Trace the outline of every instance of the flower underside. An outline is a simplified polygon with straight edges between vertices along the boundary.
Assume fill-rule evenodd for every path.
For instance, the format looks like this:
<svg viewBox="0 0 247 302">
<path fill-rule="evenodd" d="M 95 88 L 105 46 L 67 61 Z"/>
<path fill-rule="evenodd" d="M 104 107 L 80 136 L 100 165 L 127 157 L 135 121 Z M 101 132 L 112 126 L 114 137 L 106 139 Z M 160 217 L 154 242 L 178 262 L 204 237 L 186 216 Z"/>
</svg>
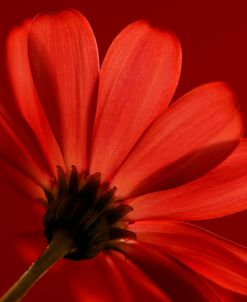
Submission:
<svg viewBox="0 0 247 302">
<path fill-rule="evenodd" d="M 62 168 L 58 166 L 58 181 L 57 188 L 55 193 L 45 190 L 47 201 L 47 208 L 43 222 L 45 230 L 44 233 L 49 243 L 51 241 L 55 232 L 63 230 L 67 232 L 75 242 L 75 247 L 65 258 L 75 260 L 88 259 L 97 255 L 100 251 L 114 247 L 114 240 L 136 239 L 135 233 L 127 230 L 128 222 L 125 216 L 134 209 L 115 197 L 116 187 L 110 189 L 107 185 L 103 186 L 100 182 L 100 172 L 90 176 L 84 175 L 80 181 L 75 167 L 73 165 L 68 181 Z"/>
</svg>

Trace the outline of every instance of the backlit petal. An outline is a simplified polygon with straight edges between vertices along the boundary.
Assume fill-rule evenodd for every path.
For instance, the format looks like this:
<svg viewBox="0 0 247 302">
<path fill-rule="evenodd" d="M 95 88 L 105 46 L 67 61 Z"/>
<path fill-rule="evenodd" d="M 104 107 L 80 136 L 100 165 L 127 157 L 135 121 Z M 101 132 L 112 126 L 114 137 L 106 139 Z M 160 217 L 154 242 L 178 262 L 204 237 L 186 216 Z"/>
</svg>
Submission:
<svg viewBox="0 0 247 302">
<path fill-rule="evenodd" d="M 12 105 L 11 109 L 12 111 L 14 106 L 23 116 L 38 138 L 45 156 L 54 174 L 55 172 L 56 164 L 64 168 L 64 163 L 61 152 L 47 119 L 37 94 L 33 81 L 30 68 L 28 56 L 28 46 L 27 42 L 28 38 L 28 33 L 32 22 L 27 20 L 23 26 L 13 29 L 9 35 L 7 41 L 7 61 L 8 71 L 16 103 Z"/>
<path fill-rule="evenodd" d="M 159 219 L 164 218 L 180 220 L 202 220 L 220 217 L 241 211 L 247 209 L 247 140 L 244 139 L 228 158 L 215 168 L 204 176 L 194 181 L 174 189 L 166 190 L 148 194 L 128 200 L 130 204 L 135 210 L 128 215 L 135 220 L 150 219 Z"/>
<path fill-rule="evenodd" d="M 214 283 L 207 280 L 207 283 L 211 288 L 214 292 L 217 297 L 223 302 L 245 302 L 246 300 L 246 296 L 242 295 L 227 289 L 220 286 Z"/>
<path fill-rule="evenodd" d="M 235 103 L 235 96 L 226 84 L 220 82 L 216 82 L 201 86 L 191 91 L 176 102 L 163 114 L 154 122 L 135 147 L 124 163 L 119 169 L 112 182 L 118 189 L 118 194 L 125 196 L 129 196 L 138 195 L 179 185 L 194 178 L 208 170 L 214 165 L 224 158 L 235 145 L 242 133 L 242 120 Z"/>
<path fill-rule="evenodd" d="M 170 32 L 155 28 L 144 21 L 139 21 L 130 25 L 119 34 L 113 42 L 104 60 L 100 74 L 99 95 L 94 133 L 94 138 L 91 165 L 91 173 L 99 171 L 103 174 L 103 180 L 109 180 L 109 178 L 119 166 L 133 146 L 147 127 L 168 105 L 176 88 L 180 72 L 181 62 L 181 51 L 179 43 L 175 36 Z"/>
<path fill-rule="evenodd" d="M 32 25 L 28 39 L 30 64 L 36 88 L 51 127 L 61 149 L 65 160 L 66 166 L 76 165 L 79 172 L 87 167 L 87 163 L 89 144 L 92 131 L 92 126 L 96 103 L 95 94 L 97 93 L 98 61 L 97 48 L 94 36 L 89 24 L 84 17 L 75 11 L 70 10 L 55 14 L 47 14 L 37 16 Z"/>
<path fill-rule="evenodd" d="M 150 302 L 148 301 L 163 302 L 171 302 L 166 293 L 161 290 L 144 271 L 140 270 L 135 264 L 135 263 L 131 261 L 123 255 L 121 253 L 111 252 L 110 255 L 113 262 L 121 273 L 123 277 L 127 282 L 129 290 L 131 293 L 132 297 L 129 301 L 133 302 L 137 301 Z"/>
<path fill-rule="evenodd" d="M 6 111 L 4 107 L 0 105 L 0 158 L 11 165 L 21 173 L 25 175 L 33 181 L 44 186 L 49 187 L 50 183 L 54 176 L 53 173 L 53 168 L 49 164 L 42 150 L 40 143 L 37 138 L 32 129 L 19 113 L 13 110 L 11 113 Z"/>
<path fill-rule="evenodd" d="M 131 294 L 126 287 L 125 280 L 121 276 L 120 272 L 114 267 L 112 267 L 112 263 L 107 261 L 106 256 L 102 253 L 94 258 L 89 260 L 77 262 L 71 262 L 67 264 L 71 274 L 70 285 L 76 297 L 75 301 L 92 302 L 90 301 L 101 302 L 113 302 L 117 301 L 122 302 L 126 302 L 131 301 Z"/>
<path fill-rule="evenodd" d="M 169 254 L 176 258 L 194 271 L 221 286 L 227 289 L 243 294 L 247 295 L 247 274 L 246 276 L 247 266 L 246 256 L 247 250 L 245 248 L 198 227 L 187 223 L 168 221 L 153 221 L 149 221 L 137 222 L 130 226 L 130 230 L 136 232 L 139 240 L 152 245 L 152 247 Z"/>
<path fill-rule="evenodd" d="M 70 277 L 68 281 L 70 284 L 77 301 L 92 302 L 90 301 L 99 302 L 113 302 L 117 301 L 122 302 L 136 302 L 138 297 L 143 301 L 150 302 L 148 301 L 166 302 L 170 301 L 166 297 L 142 272 L 131 263 L 125 261 L 123 255 L 117 255 L 114 253 L 107 254 L 102 253 L 94 258 L 86 261 L 76 262 L 70 262 L 66 267 Z"/>
<path fill-rule="evenodd" d="M 187 297 L 188 301 L 207 301 L 214 302 L 222 300 L 217 299 L 215 294 L 206 283 L 205 280 L 195 273 L 191 272 L 191 270 L 172 257 L 160 252 L 157 248 L 151 248 L 147 245 L 140 242 L 130 242 L 119 244 L 120 249 L 124 251 L 128 256 L 144 273 L 148 275 L 151 280 L 171 298 L 171 301 L 183 301 L 184 297 Z"/>
</svg>

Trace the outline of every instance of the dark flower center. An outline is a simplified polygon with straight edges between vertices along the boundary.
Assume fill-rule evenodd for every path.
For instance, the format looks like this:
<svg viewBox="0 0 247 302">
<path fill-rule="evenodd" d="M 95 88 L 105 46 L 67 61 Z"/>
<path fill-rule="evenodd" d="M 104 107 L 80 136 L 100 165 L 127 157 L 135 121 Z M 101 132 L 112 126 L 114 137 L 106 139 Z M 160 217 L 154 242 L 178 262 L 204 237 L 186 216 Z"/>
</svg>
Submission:
<svg viewBox="0 0 247 302">
<path fill-rule="evenodd" d="M 126 239 L 136 239 L 136 235 L 127 229 L 128 222 L 125 216 L 134 209 L 115 197 L 116 188 L 109 189 L 109 187 L 100 185 L 100 172 L 90 176 L 84 175 L 80 181 L 75 167 L 73 166 L 68 181 L 62 168 L 58 167 L 58 182 L 56 192 L 45 191 L 47 199 L 47 209 L 43 221 L 45 230 L 44 233 L 49 243 L 52 240 L 54 232 L 58 230 L 64 230 L 72 236 L 76 246 L 74 250 L 64 258 L 76 260 L 92 258 L 97 255 L 100 251 L 114 247 L 114 241 Z"/>
</svg>

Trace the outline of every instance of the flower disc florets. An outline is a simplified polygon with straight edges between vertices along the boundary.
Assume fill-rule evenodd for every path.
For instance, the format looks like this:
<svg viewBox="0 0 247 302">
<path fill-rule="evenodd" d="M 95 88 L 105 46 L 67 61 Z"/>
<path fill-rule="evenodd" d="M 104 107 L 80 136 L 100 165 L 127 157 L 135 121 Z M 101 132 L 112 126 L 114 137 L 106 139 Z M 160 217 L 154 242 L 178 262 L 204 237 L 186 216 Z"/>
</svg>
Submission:
<svg viewBox="0 0 247 302">
<path fill-rule="evenodd" d="M 115 194 L 116 188 L 109 189 L 108 187 L 100 185 L 100 172 L 90 176 L 84 175 L 80 181 L 75 167 L 72 167 L 71 173 L 68 182 L 62 168 L 58 167 L 58 182 L 56 192 L 52 193 L 45 190 L 47 201 L 47 209 L 44 218 L 45 235 L 49 243 L 52 240 L 54 232 L 58 230 L 64 230 L 70 234 L 74 241 L 76 248 L 69 254 L 65 258 L 76 260 L 92 258 L 97 255 L 100 251 L 110 248 L 114 248 L 114 240 L 127 239 L 135 239 L 136 237 L 134 233 L 126 229 L 128 223 L 124 216 L 134 209 L 120 200 L 115 198 Z"/>
</svg>

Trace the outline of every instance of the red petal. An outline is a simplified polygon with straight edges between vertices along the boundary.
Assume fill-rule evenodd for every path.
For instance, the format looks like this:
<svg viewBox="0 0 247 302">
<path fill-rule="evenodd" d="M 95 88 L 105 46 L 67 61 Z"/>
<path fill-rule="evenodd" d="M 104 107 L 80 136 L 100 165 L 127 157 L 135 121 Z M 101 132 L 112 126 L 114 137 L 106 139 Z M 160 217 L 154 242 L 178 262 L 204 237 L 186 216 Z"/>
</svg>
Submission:
<svg viewBox="0 0 247 302">
<path fill-rule="evenodd" d="M 10 185 L 11 185 L 11 191 L 16 192 L 21 196 L 25 202 L 31 198 L 34 199 L 36 204 L 39 199 L 41 204 L 42 197 L 45 201 L 44 191 L 40 185 L 38 184 L 32 179 L 23 174 L 23 171 L 18 171 L 15 167 L 11 166 L 8 162 L 2 159 L 0 159 L 1 171 L 1 177 L 4 177 L 5 181 Z M 3 184 L 1 184 L 2 188 Z"/>
<path fill-rule="evenodd" d="M 187 297 L 188 301 L 222 301 L 217 299 L 215 294 L 206 283 L 204 279 L 194 273 L 188 268 L 175 259 L 156 250 L 149 247 L 145 244 L 138 242 L 126 243 L 119 246 L 128 256 L 142 271 L 148 275 L 151 280 L 155 283 L 170 297 L 172 301 L 183 301 L 183 297 Z"/>
<path fill-rule="evenodd" d="M 98 103 L 94 135 L 94 140 L 91 165 L 91 173 L 99 171 L 103 174 L 103 180 L 108 180 L 125 158 L 133 146 L 147 127 L 168 105 L 176 88 L 180 73 L 181 61 L 181 52 L 179 42 L 172 33 L 155 28 L 144 21 L 139 21 L 130 25 L 119 34 L 113 42 L 104 60 L 100 74 L 99 98 Z"/>
<path fill-rule="evenodd" d="M 121 302 L 130 301 L 131 294 L 126 287 L 126 280 L 122 279 L 120 272 L 115 268 L 113 264 L 107 261 L 106 257 L 103 253 L 92 259 L 79 262 L 69 262 L 67 266 L 70 272 L 71 278 L 69 281 L 71 287 L 76 298 L 75 301 L 80 301 L 89 302 L 93 301 L 98 302 L 113 302 L 117 301 Z"/>
<path fill-rule="evenodd" d="M 128 286 L 132 296 L 132 299 L 125 301 L 140 301 L 147 302 L 152 301 L 163 302 L 167 302 L 171 301 L 166 294 L 167 293 L 162 292 L 160 288 L 141 270 L 131 261 L 121 254 L 115 252 L 111 252 L 110 255 L 113 262 L 121 273 L 123 277 L 127 282 Z"/>
<path fill-rule="evenodd" d="M 220 301 L 225 302 L 245 302 L 246 300 L 246 296 L 241 295 L 235 292 L 233 292 L 227 289 L 223 288 L 220 286 L 207 280 L 207 283 L 212 290 L 214 290 L 215 294 L 219 299 Z"/>
<path fill-rule="evenodd" d="M 123 196 L 138 195 L 179 185 L 198 176 L 206 171 L 225 157 L 228 152 L 234 147 L 242 132 L 242 120 L 235 104 L 235 96 L 226 84 L 218 82 L 200 86 L 184 96 L 174 104 L 154 122 L 142 138 L 135 147 L 124 163 L 119 169 L 112 182 L 118 189 L 118 193 Z"/>
<path fill-rule="evenodd" d="M 94 36 L 89 24 L 84 17 L 75 11 L 71 10 L 55 14 L 39 15 L 34 21 L 31 28 L 28 41 L 29 45 L 29 53 L 30 63 L 35 85 L 51 127 L 62 151 L 67 167 L 75 164 L 79 172 L 87 167 L 87 163 L 88 151 L 96 102 L 95 95 L 97 90 L 98 64 L 97 48 Z"/>
<path fill-rule="evenodd" d="M 54 174 L 56 165 L 62 166 L 64 169 L 64 162 L 58 145 L 49 125 L 48 121 L 36 92 L 33 81 L 29 64 L 27 44 L 28 34 L 31 22 L 27 21 L 22 27 L 16 28 L 9 35 L 7 42 L 7 62 L 9 75 L 15 97 L 17 103 L 12 106 L 11 110 L 16 106 L 23 116 L 38 138 L 46 158 Z M 3 104 L 7 107 L 8 107 L 8 104 Z"/>
<path fill-rule="evenodd" d="M 70 277 L 69 282 L 77 301 L 93 302 L 113 302 L 117 301 L 121 302 L 132 301 L 137 301 L 138 296 L 143 301 L 149 302 L 150 301 L 169 301 L 145 276 L 142 272 L 141 272 L 131 263 L 123 260 L 113 253 L 109 255 L 103 253 L 98 256 L 90 260 L 75 263 L 71 262 L 65 267 Z"/>
<path fill-rule="evenodd" d="M 194 271 L 221 286 L 227 289 L 243 294 L 247 295 L 247 249 L 198 227 L 187 223 L 168 221 L 146 221 L 144 222 L 138 222 L 130 226 L 130 230 L 136 232 L 139 240 L 151 244 L 154 248 L 169 254 L 185 264 Z"/>
<path fill-rule="evenodd" d="M 128 215 L 135 220 L 150 219 L 159 219 L 164 218 L 180 220 L 202 220 L 220 217 L 241 211 L 247 208 L 247 155 L 247 140 L 243 140 L 230 156 L 222 163 L 204 176 L 194 181 L 179 187 L 173 189 L 161 191 L 145 195 L 129 200 L 129 202 L 134 209 L 134 211 Z"/>
<path fill-rule="evenodd" d="M 51 179 L 53 176 L 53 169 L 49 164 L 46 157 L 42 151 L 41 145 L 33 131 L 20 114 L 14 110 L 11 112 L 6 112 L 5 109 L 0 106 L 0 154 L 1 158 L 10 164 L 21 173 L 25 175 L 35 182 L 44 186 L 49 186 Z"/>
</svg>

